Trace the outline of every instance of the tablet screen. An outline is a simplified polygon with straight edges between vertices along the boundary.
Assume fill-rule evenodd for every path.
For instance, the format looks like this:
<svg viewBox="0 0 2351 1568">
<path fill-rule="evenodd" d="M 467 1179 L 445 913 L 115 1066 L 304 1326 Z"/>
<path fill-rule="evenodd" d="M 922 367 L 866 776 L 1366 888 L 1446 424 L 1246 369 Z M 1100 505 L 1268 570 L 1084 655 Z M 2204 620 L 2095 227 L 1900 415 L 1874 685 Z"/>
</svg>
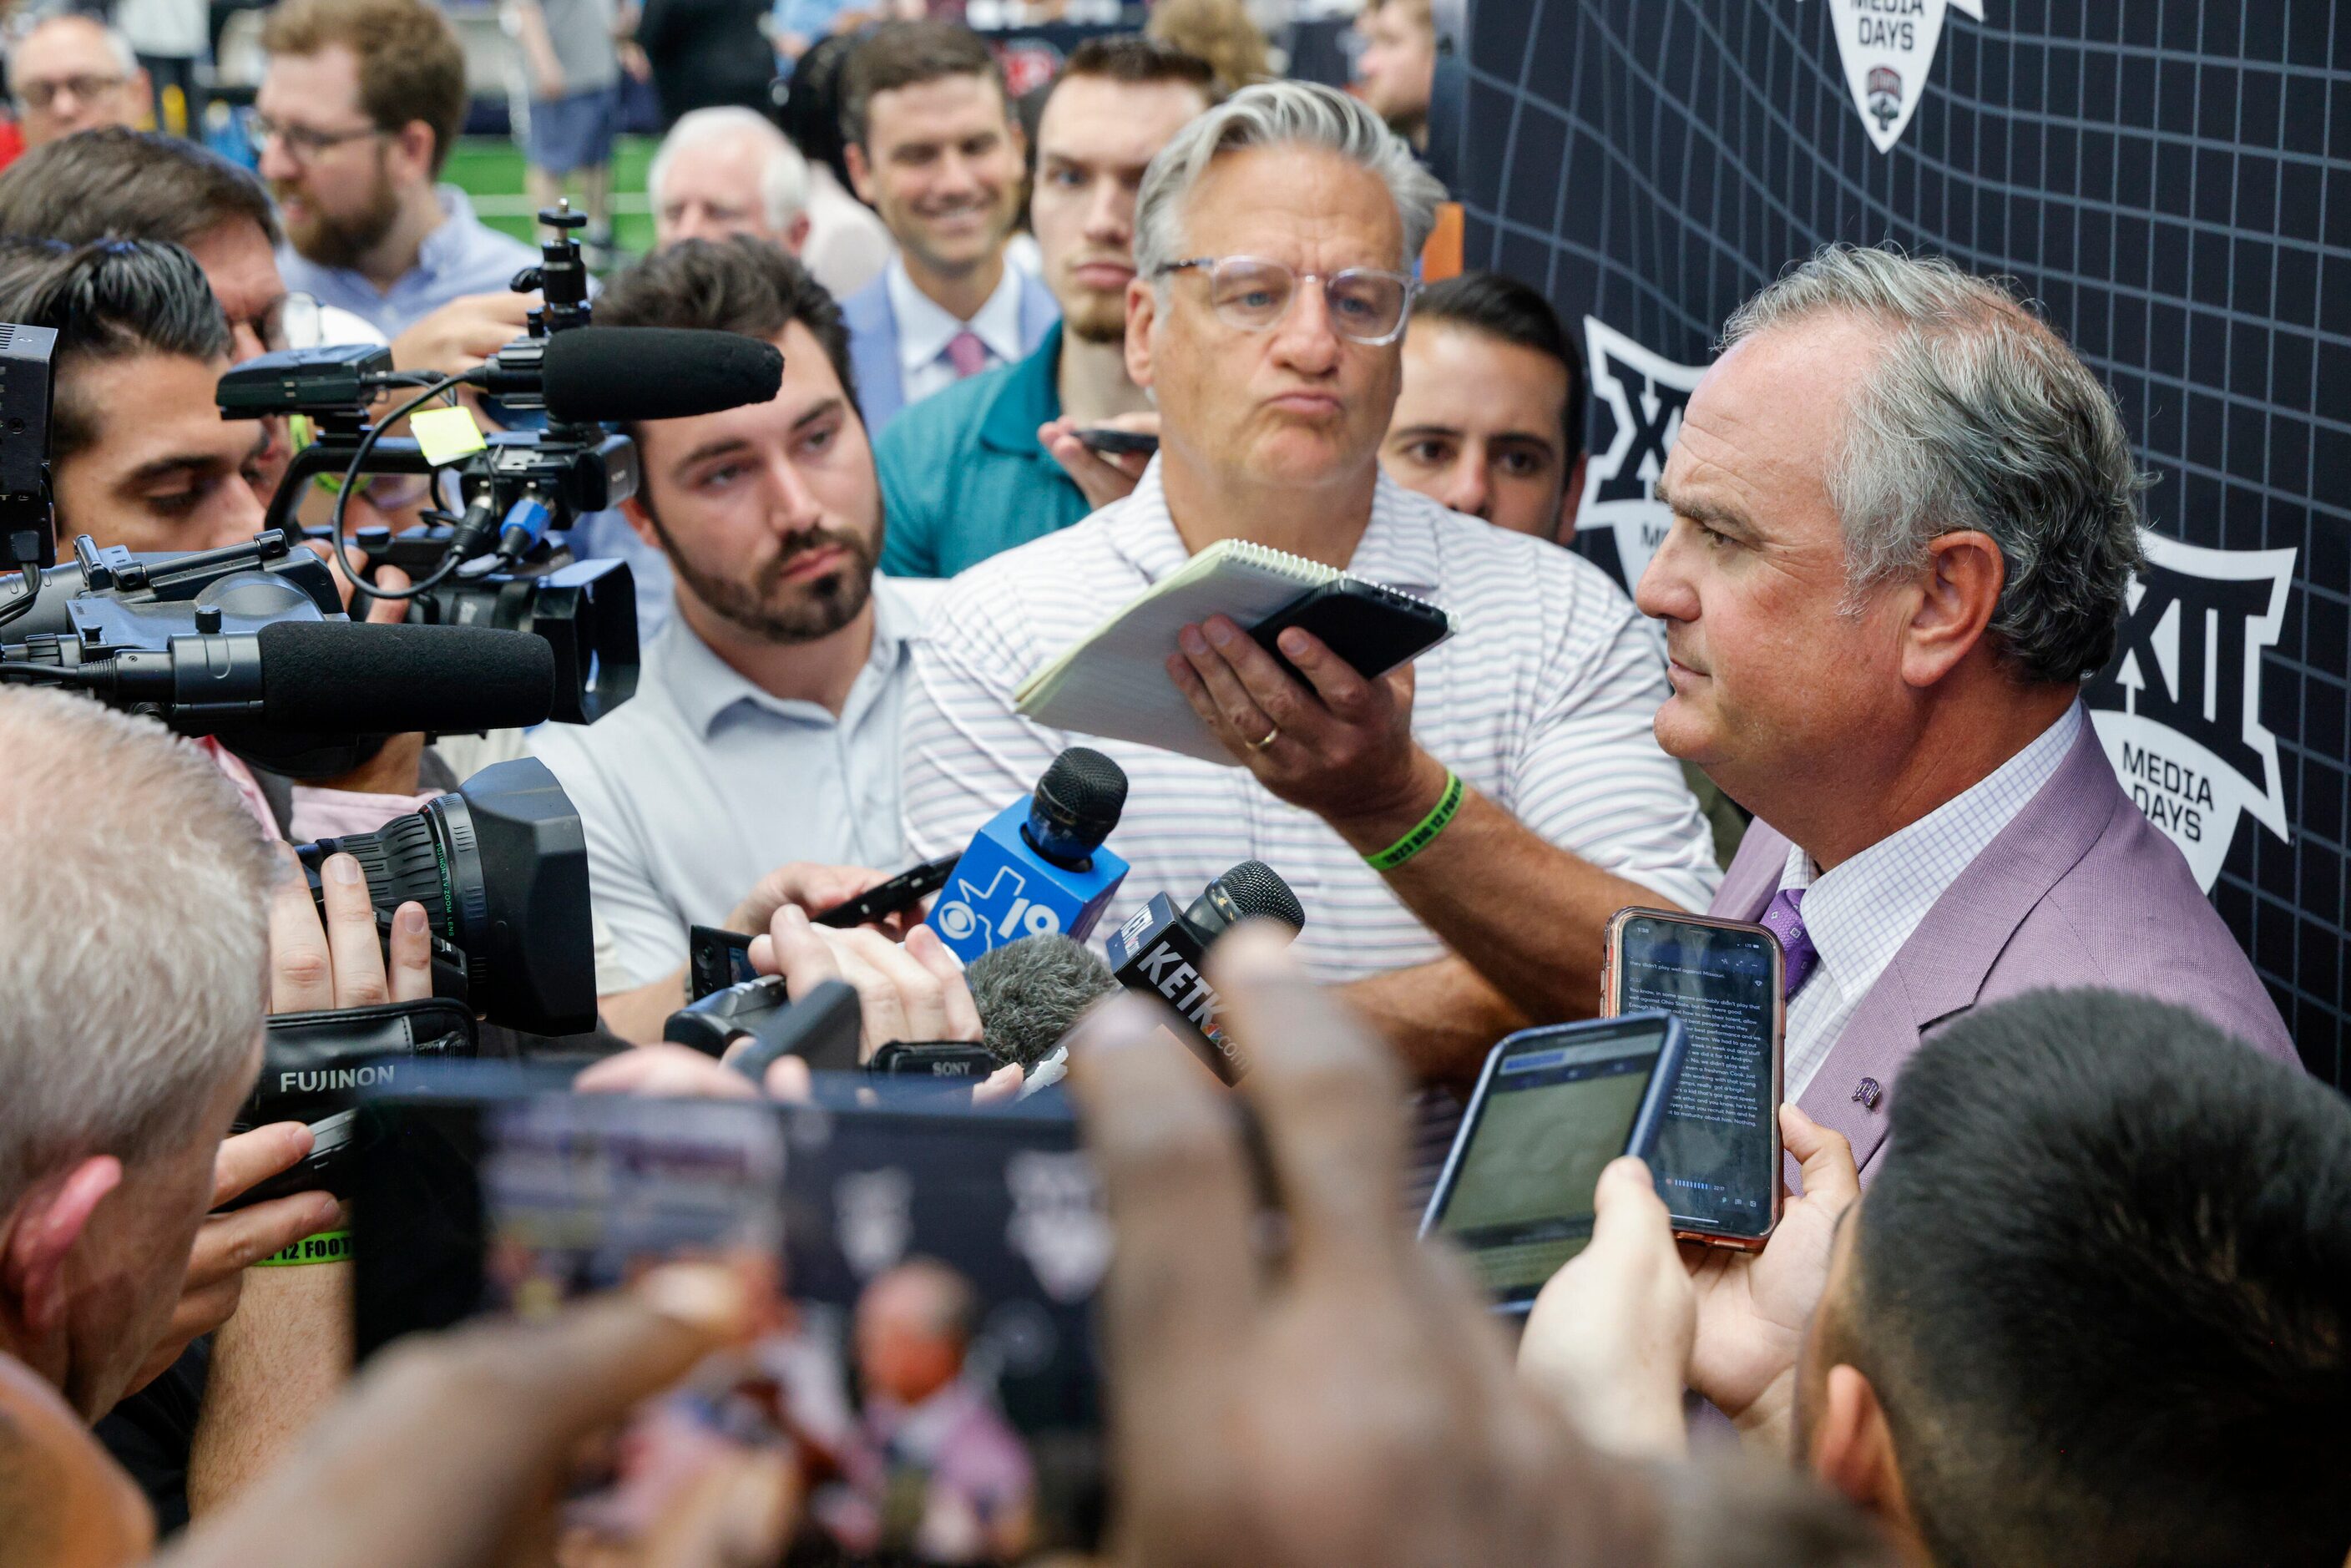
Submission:
<svg viewBox="0 0 2351 1568">
<path fill-rule="evenodd" d="M 1667 1021 L 1648 1017 L 1528 1031 L 1504 1045 L 1480 1088 L 1432 1211 L 1435 1226 L 1467 1249 L 1483 1282 L 1503 1301 L 1528 1301 L 1557 1269 L 1582 1250 L 1592 1235 L 1593 1190 L 1604 1166 L 1626 1152 L 1666 1041 Z"/>
</svg>

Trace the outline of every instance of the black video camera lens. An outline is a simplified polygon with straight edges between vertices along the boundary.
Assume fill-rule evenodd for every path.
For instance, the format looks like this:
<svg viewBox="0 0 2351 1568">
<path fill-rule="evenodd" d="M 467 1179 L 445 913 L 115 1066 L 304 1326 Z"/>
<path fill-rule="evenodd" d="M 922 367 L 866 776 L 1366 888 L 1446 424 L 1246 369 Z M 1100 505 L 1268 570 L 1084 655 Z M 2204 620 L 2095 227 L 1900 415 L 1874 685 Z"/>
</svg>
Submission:
<svg viewBox="0 0 2351 1568">
<path fill-rule="evenodd" d="M 537 758 L 520 758 L 484 768 L 453 793 L 442 795 L 376 832 L 324 839 L 297 850 L 323 911 L 319 869 L 331 853 L 350 853 L 363 869 L 372 904 L 385 920 L 404 901 L 423 904 L 433 935 L 449 949 L 463 977 L 465 999 L 478 1017 L 510 1029 L 545 1036 L 581 1032 L 595 1026 L 596 998 L 585 841 L 580 817 L 553 775 Z"/>
</svg>

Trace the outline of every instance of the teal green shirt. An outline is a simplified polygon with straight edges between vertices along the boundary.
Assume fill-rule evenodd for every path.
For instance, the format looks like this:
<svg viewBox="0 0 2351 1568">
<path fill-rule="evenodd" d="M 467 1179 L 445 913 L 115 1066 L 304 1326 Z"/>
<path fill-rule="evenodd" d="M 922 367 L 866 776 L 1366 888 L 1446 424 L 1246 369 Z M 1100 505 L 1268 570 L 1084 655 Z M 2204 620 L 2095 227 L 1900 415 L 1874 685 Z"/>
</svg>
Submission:
<svg viewBox="0 0 2351 1568">
<path fill-rule="evenodd" d="M 886 524 L 881 570 L 893 576 L 946 578 L 996 554 L 1074 524 L 1092 510 L 1081 490 L 1036 437 L 1040 426 L 1060 416 L 1057 373 L 1062 329 L 1057 323 L 1030 356 L 968 379 L 906 407 L 874 443 Z"/>
</svg>

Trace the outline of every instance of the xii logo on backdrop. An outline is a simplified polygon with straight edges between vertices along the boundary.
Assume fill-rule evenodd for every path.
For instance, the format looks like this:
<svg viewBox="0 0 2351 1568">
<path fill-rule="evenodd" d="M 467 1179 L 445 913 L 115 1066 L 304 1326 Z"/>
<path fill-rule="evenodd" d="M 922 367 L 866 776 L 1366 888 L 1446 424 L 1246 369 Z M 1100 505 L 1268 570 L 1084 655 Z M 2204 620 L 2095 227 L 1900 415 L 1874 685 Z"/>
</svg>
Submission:
<svg viewBox="0 0 2351 1568">
<path fill-rule="evenodd" d="M 1592 453 L 1586 465 L 1585 483 L 1577 515 L 1577 535 L 1596 563 L 1614 570 L 1629 592 L 1637 582 L 1670 524 L 1670 513 L 1655 499 L 1654 488 L 1679 426 L 1682 413 L 1706 366 L 1677 363 L 1655 353 L 1589 315 L 1584 321 L 1590 394 L 1610 412 L 1614 433 L 1606 451 Z"/>
<path fill-rule="evenodd" d="M 1983 18 L 1983 0 L 1826 0 L 1846 80 L 1865 128 L 1880 152 L 1891 152 L 1916 111 L 1941 38 L 1947 9 L 1958 9 L 1980 23 Z"/>
<path fill-rule="evenodd" d="M 2295 550 L 2231 551 L 2202 548 L 2148 532 L 2147 574 L 2131 590 L 2114 658 L 2083 690 L 2096 732 L 2126 791 L 2153 822 L 2179 847 L 2205 891 L 2212 886 L 2245 813 L 2284 841 L 2290 834 L 2275 739 L 2261 722 L 2262 651 L 2278 643 L 2296 554 Z M 1579 547 L 1632 590 L 1667 534 L 1672 517 L 1654 493 L 1690 394 L 1706 368 L 1667 360 L 1595 319 L 1584 318 L 1592 394 L 1610 413 L 1614 435 L 1589 462 L 1578 522 Z"/>
<path fill-rule="evenodd" d="M 2252 551 L 2212 550 L 2147 532 L 2146 575 L 2131 591 L 2114 657 L 2083 692 L 2102 743 L 2125 788 L 2154 823 L 2183 851 L 2200 885 L 2210 891 L 2234 839 L 2240 814 L 2249 814 L 2281 840 L 2291 841 L 2275 738 L 2261 723 L 2262 651 L 2278 643 L 2297 551 L 2292 549 Z"/>
</svg>

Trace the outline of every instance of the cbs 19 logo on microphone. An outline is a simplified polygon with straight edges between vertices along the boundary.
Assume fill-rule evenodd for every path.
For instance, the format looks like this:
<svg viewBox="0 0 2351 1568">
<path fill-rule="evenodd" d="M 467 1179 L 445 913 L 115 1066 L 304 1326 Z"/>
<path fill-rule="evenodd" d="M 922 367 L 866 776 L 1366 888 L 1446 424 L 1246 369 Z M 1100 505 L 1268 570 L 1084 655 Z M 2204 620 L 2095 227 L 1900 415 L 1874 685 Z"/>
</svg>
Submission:
<svg viewBox="0 0 2351 1568">
<path fill-rule="evenodd" d="M 941 902 L 934 918 L 938 930 L 952 944 L 964 944 L 979 937 L 984 947 L 1026 936 L 1055 934 L 1062 929 L 1061 915 L 1049 904 L 1030 898 L 1026 892 L 1026 879 L 1010 865 L 998 865 L 994 879 L 984 891 L 961 879 L 956 881 L 951 897 Z M 992 911 L 1001 908 L 1001 915 L 982 916 L 975 904 Z"/>
</svg>

